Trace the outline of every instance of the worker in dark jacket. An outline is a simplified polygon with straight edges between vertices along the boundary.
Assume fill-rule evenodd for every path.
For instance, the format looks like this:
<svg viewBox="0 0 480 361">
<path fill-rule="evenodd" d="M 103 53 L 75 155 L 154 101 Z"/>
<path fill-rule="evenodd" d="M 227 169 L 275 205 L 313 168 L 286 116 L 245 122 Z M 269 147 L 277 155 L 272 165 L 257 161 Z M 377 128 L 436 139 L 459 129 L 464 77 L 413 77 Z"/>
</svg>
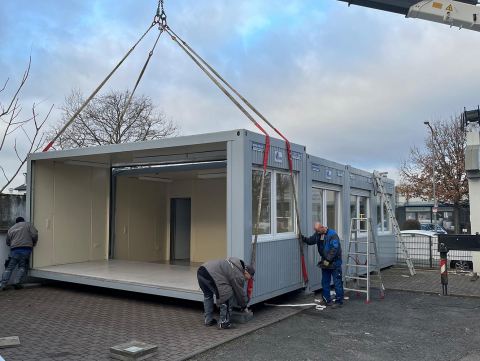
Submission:
<svg viewBox="0 0 480 361">
<path fill-rule="evenodd" d="M 24 217 L 18 217 L 16 220 L 16 224 L 9 229 L 7 234 L 6 243 L 11 249 L 9 256 L 8 264 L 2 276 L 2 280 L 0 286 L 0 291 L 4 291 L 10 279 L 12 272 L 18 264 L 18 268 L 16 276 L 14 280 L 14 287 L 16 287 L 20 282 L 29 264 L 30 257 L 32 250 L 36 245 L 38 240 L 38 231 L 31 222 L 25 222 Z"/>
<path fill-rule="evenodd" d="M 322 270 L 322 285 L 323 301 L 320 303 L 327 306 L 332 306 L 332 303 L 330 293 L 330 287 L 332 276 L 336 294 L 333 308 L 341 308 L 343 304 L 342 263 L 342 254 L 340 240 L 336 232 L 333 230 L 322 225 L 321 223 L 317 222 L 314 226 L 315 233 L 309 238 L 302 236 L 303 241 L 309 245 L 317 245 L 318 250 L 321 260 L 318 265 Z"/>
<path fill-rule="evenodd" d="M 247 302 L 247 297 L 244 289 L 245 281 L 253 278 L 255 271 L 252 266 L 245 265 L 243 261 L 232 256 L 231 258 L 214 260 L 203 264 L 197 271 L 197 278 L 204 295 L 205 325 L 210 326 L 218 323 L 214 318 L 214 303 L 213 299 L 215 294 L 217 304 L 220 308 L 220 320 L 218 324 L 218 329 L 229 329 L 235 327 L 230 322 L 230 318 L 233 308 L 233 304 L 236 298 L 237 305 L 248 314 Z"/>
</svg>

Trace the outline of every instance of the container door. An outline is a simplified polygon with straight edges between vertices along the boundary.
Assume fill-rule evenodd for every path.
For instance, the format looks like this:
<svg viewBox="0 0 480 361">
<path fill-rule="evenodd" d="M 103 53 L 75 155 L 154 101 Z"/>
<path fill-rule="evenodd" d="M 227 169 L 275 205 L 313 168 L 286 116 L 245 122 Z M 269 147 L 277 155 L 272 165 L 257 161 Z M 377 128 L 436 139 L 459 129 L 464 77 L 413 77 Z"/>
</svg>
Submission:
<svg viewBox="0 0 480 361">
<path fill-rule="evenodd" d="M 172 252 L 171 257 L 172 260 L 190 260 L 190 247 L 191 241 L 190 237 L 191 233 L 191 199 L 172 199 L 171 210 L 171 248 Z"/>
</svg>

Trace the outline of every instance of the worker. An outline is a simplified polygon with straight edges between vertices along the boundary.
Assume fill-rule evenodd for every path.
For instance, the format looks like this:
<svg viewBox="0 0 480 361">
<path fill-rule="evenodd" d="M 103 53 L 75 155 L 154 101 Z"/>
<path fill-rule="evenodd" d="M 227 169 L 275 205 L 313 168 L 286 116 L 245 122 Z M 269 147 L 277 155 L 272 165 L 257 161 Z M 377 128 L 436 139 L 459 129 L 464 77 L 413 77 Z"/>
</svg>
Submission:
<svg viewBox="0 0 480 361">
<path fill-rule="evenodd" d="M 24 217 L 18 217 L 16 220 L 16 224 L 9 229 L 6 238 L 6 243 L 11 249 L 8 260 L 6 262 L 6 269 L 2 276 L 2 280 L 0 286 L 0 291 L 4 291 L 10 279 L 12 272 L 18 264 L 18 268 L 16 276 L 14 280 L 14 286 L 16 289 L 24 275 L 26 270 L 29 265 L 30 256 L 33 248 L 37 245 L 38 239 L 38 231 L 31 222 L 25 222 Z"/>
<path fill-rule="evenodd" d="M 342 254 L 340 241 L 337 233 L 333 230 L 325 226 L 318 221 L 314 226 L 315 233 L 310 237 L 308 238 L 302 235 L 303 242 L 309 245 L 317 245 L 321 259 L 318 265 L 322 270 L 322 287 L 323 299 L 320 303 L 326 306 L 332 306 L 334 309 L 343 307 L 343 299 L 342 268 Z M 332 277 L 336 294 L 335 297 L 335 303 L 332 303 L 330 292 L 331 281 Z"/>
<path fill-rule="evenodd" d="M 204 294 L 205 326 L 211 326 L 218 323 L 214 318 L 214 294 L 216 298 L 217 307 L 220 307 L 220 318 L 217 329 L 230 329 L 236 327 L 230 321 L 234 300 L 237 304 L 245 313 L 249 314 L 247 297 L 244 289 L 245 281 L 252 279 L 255 273 L 255 269 L 249 265 L 245 265 L 243 261 L 235 257 L 227 259 L 217 259 L 203 264 L 197 271 L 197 277 L 200 287 Z"/>
</svg>

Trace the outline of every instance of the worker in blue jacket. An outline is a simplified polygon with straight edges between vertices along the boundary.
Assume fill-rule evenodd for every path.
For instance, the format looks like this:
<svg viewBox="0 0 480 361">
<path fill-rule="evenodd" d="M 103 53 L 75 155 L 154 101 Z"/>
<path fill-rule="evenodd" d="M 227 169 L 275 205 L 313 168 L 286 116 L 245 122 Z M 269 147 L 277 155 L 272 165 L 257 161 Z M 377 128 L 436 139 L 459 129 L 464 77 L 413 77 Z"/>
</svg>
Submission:
<svg viewBox="0 0 480 361">
<path fill-rule="evenodd" d="M 321 223 L 317 222 L 314 226 L 315 233 L 310 237 L 302 236 L 303 242 L 309 245 L 317 245 L 318 251 L 321 257 L 321 261 L 317 264 L 322 270 L 322 285 L 323 299 L 321 304 L 335 308 L 341 308 L 343 304 L 342 264 L 342 254 L 340 240 L 336 232 L 329 228 L 322 225 Z M 335 299 L 335 303 L 332 303 L 330 293 L 330 287 L 332 276 L 336 294 Z"/>
</svg>

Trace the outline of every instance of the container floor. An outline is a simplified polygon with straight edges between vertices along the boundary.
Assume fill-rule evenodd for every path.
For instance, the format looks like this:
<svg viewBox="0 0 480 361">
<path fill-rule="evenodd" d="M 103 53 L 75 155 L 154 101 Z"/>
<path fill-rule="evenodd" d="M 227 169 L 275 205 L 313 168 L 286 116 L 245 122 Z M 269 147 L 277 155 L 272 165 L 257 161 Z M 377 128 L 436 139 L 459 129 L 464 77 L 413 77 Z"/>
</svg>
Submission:
<svg viewBox="0 0 480 361">
<path fill-rule="evenodd" d="M 199 289 L 198 281 L 196 276 L 197 270 L 201 263 L 194 263 L 186 261 L 164 261 L 152 263 L 139 262 L 120 260 L 101 260 L 99 261 L 94 261 L 53 266 L 37 268 L 32 269 L 30 273 L 32 276 L 76 283 L 98 285 L 85 280 L 93 280 L 101 283 L 107 287 L 126 289 L 128 290 L 130 286 L 139 286 L 143 289 L 149 289 L 170 290 L 178 292 L 185 292 L 198 295 L 203 295 Z M 120 284 L 125 285 L 122 287 L 115 287 L 111 284 Z M 149 293 L 162 294 L 162 292 L 146 292 Z M 191 300 L 192 297 L 185 297 Z M 197 295 L 194 299 L 198 299 Z"/>
</svg>

